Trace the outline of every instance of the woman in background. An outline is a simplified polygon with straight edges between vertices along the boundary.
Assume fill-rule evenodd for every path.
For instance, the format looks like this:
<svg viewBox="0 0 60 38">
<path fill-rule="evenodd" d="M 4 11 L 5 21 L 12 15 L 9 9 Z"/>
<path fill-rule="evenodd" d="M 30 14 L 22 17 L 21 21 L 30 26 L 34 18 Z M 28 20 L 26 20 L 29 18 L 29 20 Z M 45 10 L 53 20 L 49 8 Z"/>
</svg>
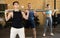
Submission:
<svg viewBox="0 0 60 38">
<path fill-rule="evenodd" d="M 46 36 L 47 26 L 48 28 L 48 24 L 49 22 L 50 30 L 50 35 L 54 36 L 52 26 L 52 15 L 55 15 L 53 14 L 57 11 L 56 10 L 52 11 L 50 5 L 48 4 L 47 3 L 45 12 L 42 13 L 47 16 L 46 17 L 45 23 L 43 36 Z"/>
</svg>

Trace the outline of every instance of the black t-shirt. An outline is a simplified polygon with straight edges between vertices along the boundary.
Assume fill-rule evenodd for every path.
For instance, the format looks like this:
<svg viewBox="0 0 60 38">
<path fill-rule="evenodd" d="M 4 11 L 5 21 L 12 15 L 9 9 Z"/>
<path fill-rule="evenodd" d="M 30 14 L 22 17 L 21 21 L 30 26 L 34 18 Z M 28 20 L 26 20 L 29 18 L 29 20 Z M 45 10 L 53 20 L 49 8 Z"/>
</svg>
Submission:
<svg viewBox="0 0 60 38">
<path fill-rule="evenodd" d="M 13 11 L 13 15 L 12 22 L 12 27 L 16 28 L 20 28 L 24 27 L 23 23 L 23 19 L 21 11 Z"/>
</svg>

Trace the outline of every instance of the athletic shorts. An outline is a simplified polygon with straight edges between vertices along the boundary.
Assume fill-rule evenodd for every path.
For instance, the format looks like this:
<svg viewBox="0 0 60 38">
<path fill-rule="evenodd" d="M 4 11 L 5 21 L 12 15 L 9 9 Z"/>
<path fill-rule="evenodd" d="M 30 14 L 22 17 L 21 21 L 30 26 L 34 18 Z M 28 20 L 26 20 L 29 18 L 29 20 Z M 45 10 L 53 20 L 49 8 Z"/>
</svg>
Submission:
<svg viewBox="0 0 60 38">
<path fill-rule="evenodd" d="M 35 21 L 33 20 L 27 20 L 26 23 L 25 28 L 35 28 Z"/>
</svg>

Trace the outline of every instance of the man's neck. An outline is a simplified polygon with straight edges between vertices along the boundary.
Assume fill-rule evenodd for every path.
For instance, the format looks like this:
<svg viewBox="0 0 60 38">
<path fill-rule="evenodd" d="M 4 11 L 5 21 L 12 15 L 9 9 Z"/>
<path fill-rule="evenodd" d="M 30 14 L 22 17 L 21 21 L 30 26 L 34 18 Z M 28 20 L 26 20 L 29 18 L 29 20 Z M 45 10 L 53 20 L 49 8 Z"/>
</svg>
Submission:
<svg viewBox="0 0 60 38">
<path fill-rule="evenodd" d="M 14 11 L 18 11 L 20 10 L 15 8 Z"/>
</svg>

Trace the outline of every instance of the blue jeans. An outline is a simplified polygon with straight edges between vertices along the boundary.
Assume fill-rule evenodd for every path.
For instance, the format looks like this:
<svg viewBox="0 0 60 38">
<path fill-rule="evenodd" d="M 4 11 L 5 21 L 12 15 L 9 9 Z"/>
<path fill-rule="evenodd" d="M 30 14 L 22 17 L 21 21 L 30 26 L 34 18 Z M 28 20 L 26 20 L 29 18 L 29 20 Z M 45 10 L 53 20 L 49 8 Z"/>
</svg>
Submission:
<svg viewBox="0 0 60 38">
<path fill-rule="evenodd" d="M 52 17 L 46 17 L 46 19 L 44 28 L 44 32 L 45 34 L 48 26 L 49 23 L 50 29 L 51 34 L 52 32 Z"/>
</svg>

